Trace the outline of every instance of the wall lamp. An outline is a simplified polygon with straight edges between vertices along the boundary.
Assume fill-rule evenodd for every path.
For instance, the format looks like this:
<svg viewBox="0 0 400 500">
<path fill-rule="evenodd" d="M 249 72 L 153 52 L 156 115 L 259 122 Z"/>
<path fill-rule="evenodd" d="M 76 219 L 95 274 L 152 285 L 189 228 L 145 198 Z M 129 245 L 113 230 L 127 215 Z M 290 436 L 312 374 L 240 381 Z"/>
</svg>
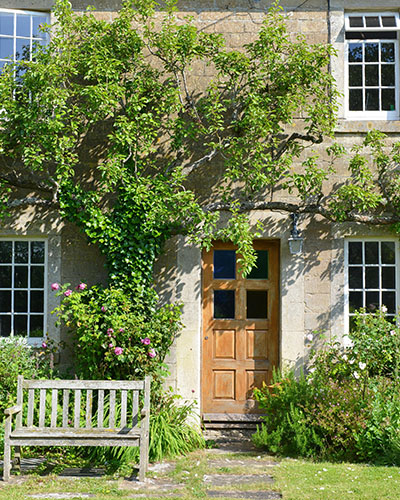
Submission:
<svg viewBox="0 0 400 500">
<path fill-rule="evenodd" d="M 288 240 L 290 253 L 294 255 L 297 254 L 301 254 L 303 250 L 303 237 L 301 236 L 297 226 L 298 217 L 298 213 L 291 213 L 292 221 L 292 227 L 289 239 Z"/>
</svg>

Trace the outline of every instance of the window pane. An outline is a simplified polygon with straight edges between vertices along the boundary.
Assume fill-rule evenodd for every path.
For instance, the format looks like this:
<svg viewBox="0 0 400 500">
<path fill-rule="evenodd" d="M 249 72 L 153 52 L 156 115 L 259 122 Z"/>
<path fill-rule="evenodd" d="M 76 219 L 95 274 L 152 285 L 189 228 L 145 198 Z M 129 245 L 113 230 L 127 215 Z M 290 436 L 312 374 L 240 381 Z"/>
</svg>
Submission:
<svg viewBox="0 0 400 500">
<path fill-rule="evenodd" d="M 363 292 L 350 292 L 349 295 L 349 308 L 350 312 L 354 312 L 359 309 L 363 307 Z"/>
<path fill-rule="evenodd" d="M 16 39 L 16 59 L 19 60 L 30 60 L 30 40 L 20 39 Z"/>
<path fill-rule="evenodd" d="M 44 267 L 42 266 L 33 266 L 35 267 L 31 267 L 31 288 L 43 288 L 44 286 Z"/>
<path fill-rule="evenodd" d="M 379 308 L 379 292 L 366 292 L 366 308 L 368 312 L 374 312 L 378 310 Z"/>
<path fill-rule="evenodd" d="M 383 267 L 382 270 L 382 288 L 387 289 L 394 289 L 396 286 L 396 278 L 395 267 Z"/>
<path fill-rule="evenodd" d="M 17 312 L 27 312 L 27 291 L 15 291 L 14 294 L 14 310 Z"/>
<path fill-rule="evenodd" d="M 10 336 L 11 332 L 11 317 L 9 316 L 0 316 L 0 335 L 1 337 L 5 337 Z"/>
<path fill-rule="evenodd" d="M 352 87 L 358 87 L 363 85 L 362 72 L 362 65 L 349 65 L 349 86 Z"/>
<path fill-rule="evenodd" d="M 395 292 L 382 292 L 382 305 L 386 306 L 388 310 L 389 315 L 390 313 L 394 314 L 396 312 L 395 309 Z"/>
<path fill-rule="evenodd" d="M 256 254 L 257 258 L 255 267 L 252 270 L 248 276 L 248 279 L 268 279 L 268 250 L 256 250 Z"/>
<path fill-rule="evenodd" d="M 362 264 L 362 243 L 360 242 L 349 242 L 349 264 Z"/>
<path fill-rule="evenodd" d="M 15 315 L 14 318 L 14 332 L 16 335 L 27 336 L 27 319 L 28 319 L 27 315 Z"/>
<path fill-rule="evenodd" d="M 28 37 L 28 39 L 31 35 L 31 26 L 30 28 L 31 20 L 31 16 L 29 15 L 17 15 L 16 18 L 16 35 L 19 36 Z"/>
<path fill-rule="evenodd" d="M 362 16 L 350 16 L 349 19 L 349 23 L 350 27 L 364 27 L 363 18 Z"/>
<path fill-rule="evenodd" d="M 268 293 L 266 290 L 260 291 L 255 291 L 247 290 L 246 303 L 246 318 L 250 319 L 267 319 L 267 309 Z"/>
<path fill-rule="evenodd" d="M 14 271 L 14 284 L 15 288 L 27 288 L 28 286 L 28 266 L 15 266 Z"/>
<path fill-rule="evenodd" d="M 393 242 L 381 242 L 381 259 L 383 264 L 395 264 L 395 243 Z"/>
<path fill-rule="evenodd" d="M 394 111 L 395 109 L 395 89 L 383 89 L 381 90 L 382 98 L 382 109 L 386 111 Z"/>
<path fill-rule="evenodd" d="M 16 243 L 15 241 L 15 262 L 22 263 L 27 263 L 28 261 L 28 242 L 17 241 Z"/>
<path fill-rule="evenodd" d="M 44 263 L 44 253 L 45 245 L 43 241 L 35 241 L 31 243 L 31 262 L 34 263 Z"/>
<path fill-rule="evenodd" d="M 363 284 L 362 269 L 361 267 L 350 267 L 349 270 L 349 287 L 353 289 L 358 288 L 363 288 Z"/>
<path fill-rule="evenodd" d="M 377 89 L 366 89 L 365 94 L 365 109 L 367 110 L 374 111 L 378 111 L 379 109 L 379 90 Z"/>
<path fill-rule="evenodd" d="M 352 111 L 362 111 L 363 109 L 363 91 L 360 89 L 350 89 L 349 92 L 349 110 Z"/>
<path fill-rule="evenodd" d="M 235 279 L 236 257 L 236 252 L 233 250 L 214 250 L 214 279 Z"/>
<path fill-rule="evenodd" d="M 14 33 L 14 14 L 8 13 L 0 13 L 0 34 L 4 35 L 8 35 L 12 36 Z"/>
<path fill-rule="evenodd" d="M 365 85 L 368 86 L 377 86 L 379 85 L 379 81 L 378 74 L 379 73 L 378 69 L 378 65 L 366 65 L 365 68 Z"/>
<path fill-rule="evenodd" d="M 378 62 L 378 58 L 379 50 L 378 52 L 379 47 L 379 43 L 365 43 L 365 62 Z"/>
<path fill-rule="evenodd" d="M 366 242 L 365 245 L 365 260 L 366 264 L 378 264 L 379 262 L 379 251 L 378 242 Z"/>
<path fill-rule="evenodd" d="M 11 312 L 11 291 L 0 291 L 0 311 L 3 312 Z"/>
<path fill-rule="evenodd" d="M 43 312 L 44 310 L 44 299 L 43 292 L 41 291 L 31 291 L 30 294 L 30 311 L 33 312 Z"/>
<path fill-rule="evenodd" d="M 395 52 L 394 43 L 393 43 L 386 42 L 381 44 L 381 62 L 390 63 L 394 63 L 395 61 Z"/>
<path fill-rule="evenodd" d="M 214 290 L 214 318 L 219 319 L 234 319 L 235 315 L 235 291 L 231 290 Z"/>
<path fill-rule="evenodd" d="M 46 36 L 41 30 L 40 27 L 48 23 L 48 18 L 45 16 L 32 16 L 33 25 L 32 36 L 34 37 L 38 37 L 42 38 Z"/>
<path fill-rule="evenodd" d="M 0 266 L 0 288 L 10 288 L 12 283 L 11 278 L 11 266 Z"/>
<path fill-rule="evenodd" d="M 41 315 L 31 315 L 30 318 L 30 337 L 43 337 L 43 316 Z"/>
<path fill-rule="evenodd" d="M 381 85 L 384 86 L 394 86 L 395 84 L 395 66 L 391 64 L 381 65 Z"/>
<path fill-rule="evenodd" d="M 13 59 L 13 39 L 11 38 L 6 38 L 0 37 L 0 58 L 3 59 Z"/>
<path fill-rule="evenodd" d="M 362 44 L 360 43 L 350 43 L 349 46 L 349 52 L 348 57 L 349 62 L 362 62 L 363 58 L 362 57 Z"/>
<path fill-rule="evenodd" d="M 396 27 L 396 21 L 394 16 L 382 16 L 381 18 L 383 27 Z"/>
<path fill-rule="evenodd" d="M 379 289 L 379 267 L 367 267 L 365 270 L 366 277 L 365 275 L 366 282 L 365 287 L 368 289 Z"/>
<path fill-rule="evenodd" d="M 380 27 L 380 23 L 379 16 L 367 16 L 365 17 L 366 27 Z"/>
</svg>

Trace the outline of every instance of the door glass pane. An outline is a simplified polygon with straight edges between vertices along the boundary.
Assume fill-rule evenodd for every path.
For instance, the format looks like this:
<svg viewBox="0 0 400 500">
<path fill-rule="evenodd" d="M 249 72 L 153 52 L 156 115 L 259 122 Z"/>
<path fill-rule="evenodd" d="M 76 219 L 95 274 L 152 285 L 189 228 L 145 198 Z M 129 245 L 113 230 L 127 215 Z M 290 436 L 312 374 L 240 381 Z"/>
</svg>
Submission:
<svg viewBox="0 0 400 500">
<path fill-rule="evenodd" d="M 256 250 L 256 254 L 257 258 L 256 263 L 248 276 L 248 279 L 268 279 L 268 250 Z"/>
<path fill-rule="evenodd" d="M 18 241 L 16 242 L 15 243 L 15 262 L 22 263 L 27 263 L 28 261 L 28 242 Z"/>
<path fill-rule="evenodd" d="M 365 245 L 365 260 L 366 264 L 378 264 L 379 262 L 379 255 L 378 242 L 366 242 Z"/>
<path fill-rule="evenodd" d="M 8 13 L 0 13 L 0 34 L 4 35 L 8 35 L 12 36 L 14 33 L 14 14 Z"/>
<path fill-rule="evenodd" d="M 393 242 L 381 242 L 381 254 L 382 264 L 395 264 L 395 243 Z"/>
<path fill-rule="evenodd" d="M 379 106 L 379 89 L 366 89 L 365 92 L 365 109 L 368 110 L 373 111 L 377 111 L 380 109 Z"/>
<path fill-rule="evenodd" d="M 30 318 L 30 337 L 43 337 L 43 315 L 31 315 Z"/>
<path fill-rule="evenodd" d="M 31 291 L 30 300 L 30 311 L 33 312 L 42 312 L 44 311 L 44 307 L 43 292 L 41 291 Z"/>
<path fill-rule="evenodd" d="M 350 27 L 364 27 L 363 18 L 362 16 L 351 16 L 350 15 L 349 20 Z"/>
<path fill-rule="evenodd" d="M 12 261 L 12 242 L 10 241 L 0 241 L 0 262 L 3 263 L 11 263 Z"/>
<path fill-rule="evenodd" d="M 349 295 L 349 306 L 350 312 L 354 312 L 359 309 L 363 307 L 363 292 L 350 292 Z"/>
<path fill-rule="evenodd" d="M 366 292 L 366 308 L 368 312 L 376 312 L 379 308 L 380 307 L 379 300 L 379 292 Z"/>
<path fill-rule="evenodd" d="M 363 288 L 363 284 L 362 269 L 361 267 L 350 267 L 349 270 L 349 287 L 353 289 L 355 288 L 359 288 L 359 289 Z"/>
<path fill-rule="evenodd" d="M 349 264 L 362 264 L 363 260 L 362 259 L 362 243 L 360 242 L 349 242 Z"/>
<path fill-rule="evenodd" d="M 379 44 L 377 43 L 365 43 L 365 62 L 378 62 L 378 50 Z"/>
<path fill-rule="evenodd" d="M 382 102 L 382 110 L 387 111 L 394 111 L 395 109 L 395 89 L 383 89 L 381 90 Z"/>
<path fill-rule="evenodd" d="M 16 59 L 19 60 L 26 60 L 24 61 L 30 60 L 30 40 L 22 39 L 16 39 Z"/>
<path fill-rule="evenodd" d="M 3 312 L 10 312 L 11 310 L 11 291 L 0 291 L 0 311 Z"/>
<path fill-rule="evenodd" d="M 396 312 L 395 309 L 395 292 L 382 292 L 382 305 L 384 305 L 387 307 L 387 311 L 389 314 L 393 314 Z"/>
<path fill-rule="evenodd" d="M 42 266 L 32 266 L 31 269 L 31 288 L 43 288 L 44 286 L 44 267 Z"/>
<path fill-rule="evenodd" d="M 380 23 L 379 16 L 367 16 L 365 17 L 366 27 L 380 27 Z"/>
<path fill-rule="evenodd" d="M 390 63 L 394 63 L 395 61 L 395 52 L 394 43 L 382 43 L 381 46 L 381 62 Z"/>
<path fill-rule="evenodd" d="M 379 267 L 367 267 L 365 271 L 366 284 L 365 285 L 367 289 L 379 289 Z"/>
<path fill-rule="evenodd" d="M 28 286 L 28 266 L 15 266 L 14 271 L 14 284 L 15 288 L 27 288 Z"/>
<path fill-rule="evenodd" d="M 349 110 L 352 111 L 362 111 L 363 109 L 363 93 L 362 89 L 350 89 L 349 92 Z"/>
<path fill-rule="evenodd" d="M 372 87 L 378 86 L 379 82 L 378 73 L 379 73 L 378 69 L 378 65 L 366 65 L 365 68 L 365 85 L 368 86 L 374 86 Z"/>
<path fill-rule="evenodd" d="M 214 279 L 235 279 L 236 275 L 236 252 L 233 250 L 214 250 Z"/>
<path fill-rule="evenodd" d="M 350 43 L 349 46 L 349 50 L 348 57 L 349 62 L 362 62 L 363 58 L 362 57 L 362 44 L 360 43 Z"/>
<path fill-rule="evenodd" d="M 246 290 L 246 319 L 267 319 L 267 307 L 268 293 L 266 290 L 258 291 L 250 290 Z"/>
<path fill-rule="evenodd" d="M 27 315 L 15 315 L 14 318 L 14 332 L 16 335 L 27 336 L 27 319 L 28 319 Z"/>
<path fill-rule="evenodd" d="M 44 263 L 45 245 L 46 244 L 42 241 L 35 241 L 31 243 L 31 262 L 34 263 Z"/>
<path fill-rule="evenodd" d="M 395 267 L 383 267 L 382 270 L 382 288 L 387 289 L 394 289 L 396 286 L 395 271 Z"/>
<path fill-rule="evenodd" d="M 14 310 L 17 312 L 27 312 L 27 291 L 15 291 L 14 294 Z"/>
<path fill-rule="evenodd" d="M 17 15 L 16 22 L 16 35 L 19 36 L 28 37 L 28 39 L 31 35 L 31 27 L 30 29 L 31 22 L 31 16 L 27 15 Z"/>
<path fill-rule="evenodd" d="M 0 37 L 0 58 L 5 59 L 13 59 L 13 39 L 11 38 Z"/>
<path fill-rule="evenodd" d="M 395 66 L 391 64 L 386 64 L 388 65 L 382 65 L 381 68 L 381 85 L 384 86 L 395 86 Z"/>
<path fill-rule="evenodd" d="M 383 27 L 396 27 L 396 21 L 394 16 L 382 16 L 381 18 Z"/>
<path fill-rule="evenodd" d="M 6 316 L 2 315 L 1 317 L 0 315 L 0 336 L 2 337 L 6 337 L 10 335 L 11 333 L 11 316 Z"/>
<path fill-rule="evenodd" d="M 214 319 L 235 319 L 235 290 L 214 290 Z"/>
<path fill-rule="evenodd" d="M 349 68 L 349 86 L 352 87 L 360 87 L 363 85 L 362 72 L 362 65 L 350 65 Z"/>
<path fill-rule="evenodd" d="M 10 288 L 11 286 L 11 266 L 0 266 L 0 288 Z"/>
</svg>

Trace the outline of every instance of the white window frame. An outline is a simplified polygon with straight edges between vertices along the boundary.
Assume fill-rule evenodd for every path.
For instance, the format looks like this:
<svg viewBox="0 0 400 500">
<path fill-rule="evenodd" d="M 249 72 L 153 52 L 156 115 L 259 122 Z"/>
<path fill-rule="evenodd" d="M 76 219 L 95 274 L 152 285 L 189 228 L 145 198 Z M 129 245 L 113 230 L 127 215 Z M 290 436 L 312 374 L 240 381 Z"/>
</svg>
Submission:
<svg viewBox="0 0 400 500">
<path fill-rule="evenodd" d="M 9 38 L 13 40 L 13 60 L 14 64 L 17 61 L 16 56 L 16 43 L 17 39 L 29 40 L 30 44 L 30 60 L 32 60 L 32 45 L 34 41 L 41 39 L 45 40 L 46 45 L 49 41 L 49 37 L 47 33 L 42 33 L 40 38 L 33 38 L 32 36 L 26 37 L 21 36 L 17 36 L 16 31 L 16 24 L 15 19 L 16 15 L 26 15 L 42 17 L 47 17 L 47 23 L 50 24 L 50 16 L 49 12 L 43 11 L 35 11 L 16 9 L 10 9 L 0 8 L 0 13 L 8 13 L 14 15 L 14 31 L 13 35 L 0 34 L 2 37 Z M 4 59 L 0 59 L 0 62 L 7 61 Z M 32 25 L 31 27 L 31 34 L 32 32 Z"/>
<path fill-rule="evenodd" d="M 350 320 L 349 295 L 350 291 L 349 282 L 349 242 L 358 242 L 362 243 L 367 242 L 393 242 L 395 245 L 395 277 L 396 281 L 395 292 L 395 314 L 399 313 L 400 301 L 400 243 L 398 238 L 382 237 L 377 236 L 373 237 L 362 237 L 346 238 L 344 243 L 344 295 L 345 335 L 348 335 L 350 328 Z M 380 269 L 386 266 L 393 266 L 393 264 L 382 264 L 381 261 L 378 265 Z M 380 295 L 385 289 L 380 286 L 379 291 Z M 368 263 L 366 266 L 364 262 L 361 264 L 365 267 L 368 267 Z M 378 264 L 372 264 L 370 265 L 376 267 Z M 365 287 L 361 290 L 366 291 Z M 388 289 L 389 291 L 393 291 L 393 289 Z M 376 291 L 374 288 L 372 291 Z"/>
<path fill-rule="evenodd" d="M 44 267 L 43 298 L 43 337 L 30 337 L 27 331 L 27 336 L 26 338 L 28 343 L 33 346 L 37 346 L 41 344 L 47 333 L 47 325 L 48 293 L 48 242 L 47 238 L 41 237 L 35 237 L 12 236 L 8 237 L 0 237 L 0 241 L 10 241 L 15 242 L 24 241 L 28 242 L 37 241 L 44 242 L 44 264 L 37 264 Z M 21 290 L 14 287 L 14 267 L 19 263 L 10 263 L 12 270 L 12 279 L 11 288 L 0 287 L 1 290 L 11 290 L 13 295 L 14 290 Z M 28 299 L 28 310 L 26 314 L 27 318 L 27 325 L 29 331 L 29 323 L 31 314 L 29 304 L 29 297 Z M 30 259 L 30 255 L 29 253 L 28 262 L 28 285 L 30 281 L 29 272 L 31 266 L 35 267 L 35 264 L 31 264 Z M 10 338 L 15 336 L 13 329 L 11 329 Z M 37 289 L 27 286 L 28 291 Z M 9 314 L 10 316 L 14 315 L 14 311 L 12 309 Z M 8 315 L 4 312 L 1 312 L 0 315 Z M 41 288 L 36 290 L 42 290 Z"/>
<path fill-rule="evenodd" d="M 346 118 L 353 120 L 398 120 L 400 115 L 400 103 L 399 99 L 400 89 L 400 66 L 399 43 L 400 19 L 399 12 L 367 12 L 349 12 L 345 13 L 345 32 L 381 32 L 394 31 L 398 32 L 397 39 L 368 38 L 363 40 L 353 39 L 349 40 L 345 39 L 345 54 L 344 67 L 345 83 L 344 87 L 345 113 Z M 349 65 L 348 60 L 350 43 L 368 43 L 369 41 L 380 42 L 394 42 L 395 50 L 395 110 L 369 111 L 370 110 L 360 111 L 351 111 L 349 108 Z M 392 27 L 350 27 L 349 18 L 355 16 L 393 16 L 395 19 L 396 26 Z M 365 84 L 361 89 L 365 90 Z M 380 84 L 377 88 L 380 90 L 381 88 Z M 365 63 L 362 62 L 363 68 Z"/>
</svg>

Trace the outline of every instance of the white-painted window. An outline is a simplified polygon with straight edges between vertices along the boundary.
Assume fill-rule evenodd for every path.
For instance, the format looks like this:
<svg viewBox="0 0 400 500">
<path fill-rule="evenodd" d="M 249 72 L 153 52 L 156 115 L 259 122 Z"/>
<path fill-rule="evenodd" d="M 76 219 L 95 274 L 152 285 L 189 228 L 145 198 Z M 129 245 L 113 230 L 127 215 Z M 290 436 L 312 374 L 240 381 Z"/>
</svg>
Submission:
<svg viewBox="0 0 400 500">
<path fill-rule="evenodd" d="M 48 42 L 47 35 L 41 31 L 41 26 L 50 22 L 49 14 L 42 12 L 16 10 L 4 9 L 0 9 L 0 70 L 6 64 L 10 62 L 25 61 L 31 61 L 34 48 L 38 44 L 45 44 Z"/>
<path fill-rule="evenodd" d="M 346 240 L 345 247 L 346 277 L 345 301 L 349 330 L 352 326 L 355 312 L 363 307 L 367 312 L 375 312 L 383 306 L 387 307 L 387 314 L 388 318 L 394 318 L 399 306 L 399 244 L 397 240 L 391 239 L 372 239 L 360 240 Z"/>
<path fill-rule="evenodd" d="M 5 337 L 16 335 L 21 335 L 33 340 L 42 338 L 46 330 L 47 288 L 47 241 L 43 239 L 5 239 L 0 239 L 0 336 Z"/>
<path fill-rule="evenodd" d="M 346 13 L 345 18 L 346 57 L 345 72 L 346 89 L 345 87 L 346 115 L 352 119 L 399 119 L 399 58 L 398 35 L 400 28 L 399 13 L 390 12 L 380 13 L 373 13 Z"/>
</svg>

